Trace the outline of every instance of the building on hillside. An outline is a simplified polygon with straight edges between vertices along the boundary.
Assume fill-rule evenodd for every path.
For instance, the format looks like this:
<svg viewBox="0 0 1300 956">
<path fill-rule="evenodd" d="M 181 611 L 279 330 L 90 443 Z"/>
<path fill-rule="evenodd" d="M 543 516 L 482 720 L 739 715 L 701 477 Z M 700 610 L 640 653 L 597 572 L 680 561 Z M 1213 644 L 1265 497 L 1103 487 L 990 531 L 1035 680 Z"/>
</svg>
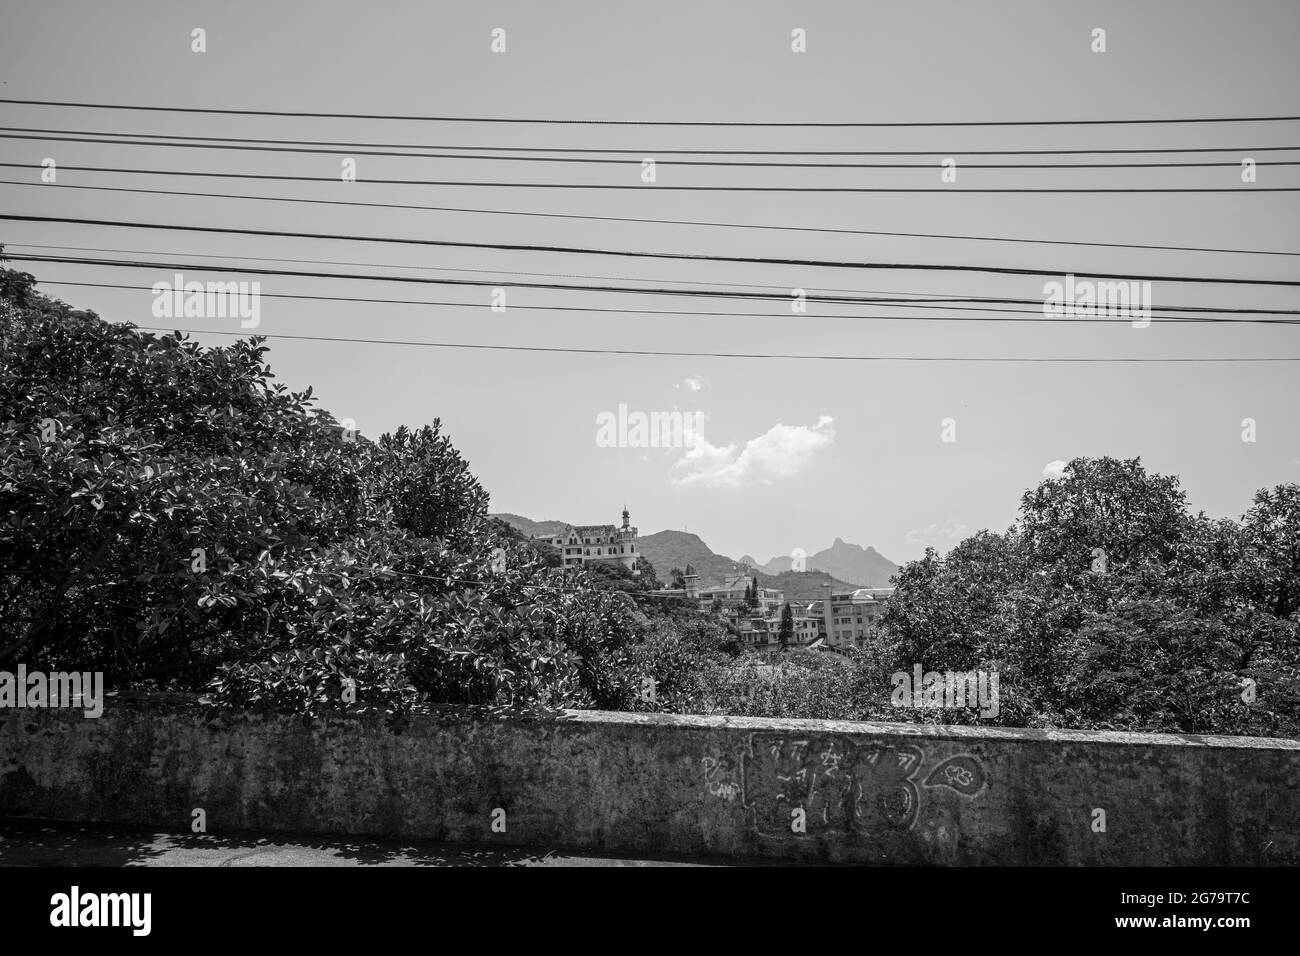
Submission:
<svg viewBox="0 0 1300 956">
<path fill-rule="evenodd" d="M 828 647 L 838 650 L 863 647 L 878 630 L 884 603 L 893 592 L 893 588 L 861 588 L 849 593 L 833 594 L 809 606 L 810 612 L 820 623 L 820 631 Z"/>
<path fill-rule="evenodd" d="M 781 613 L 779 608 L 774 615 L 754 617 L 739 617 L 736 621 L 742 647 L 763 654 L 775 654 L 781 651 L 780 631 Z M 814 605 L 791 604 L 793 630 L 785 648 L 789 650 L 807 647 L 813 644 L 821 634 L 821 620 L 809 611 Z"/>
<path fill-rule="evenodd" d="M 822 621 L 819 615 L 813 612 L 814 605 L 792 605 L 792 609 L 796 646 L 805 647 L 813 644 L 822 634 Z"/>
<path fill-rule="evenodd" d="M 703 609 L 711 608 L 716 600 L 721 602 L 724 609 L 738 607 L 745 602 L 747 593 L 751 586 L 757 584 L 757 576 L 743 574 L 730 576 L 723 584 L 699 588 L 699 599 Z M 775 610 L 778 614 L 785 601 L 784 591 L 777 589 L 758 587 L 758 607 L 760 616 L 768 616 Z"/>
<path fill-rule="evenodd" d="M 869 597 L 882 602 L 887 598 L 893 595 L 895 589 L 892 585 L 887 587 L 869 588 L 859 588 L 852 593 L 860 599 Z"/>
<path fill-rule="evenodd" d="M 698 601 L 699 597 L 698 579 L 699 575 L 689 563 L 683 573 L 683 588 L 665 588 L 653 590 L 647 593 L 659 597 L 672 597 L 681 598 L 688 601 Z"/>
<path fill-rule="evenodd" d="M 590 563 L 618 563 L 635 573 L 635 564 L 639 555 L 636 549 L 637 528 L 630 526 L 630 512 L 625 507 L 622 513 L 622 524 L 620 528 L 611 524 L 582 526 L 568 526 L 558 535 L 533 539 L 559 549 L 563 568 L 580 567 Z"/>
</svg>

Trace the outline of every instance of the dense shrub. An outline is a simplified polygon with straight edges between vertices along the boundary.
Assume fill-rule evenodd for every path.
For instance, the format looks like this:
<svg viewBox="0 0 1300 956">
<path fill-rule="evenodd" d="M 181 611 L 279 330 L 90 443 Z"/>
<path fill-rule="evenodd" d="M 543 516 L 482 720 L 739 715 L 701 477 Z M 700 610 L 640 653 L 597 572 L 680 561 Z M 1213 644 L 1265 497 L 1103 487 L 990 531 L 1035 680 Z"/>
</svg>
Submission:
<svg viewBox="0 0 1300 956">
<path fill-rule="evenodd" d="M 1215 521 L 1188 512 L 1176 479 L 1147 474 L 1138 461 L 1075 459 L 1062 478 L 1048 480 L 1023 495 L 1020 520 L 1003 535 L 983 531 L 958 545 L 942 560 L 932 551 L 901 569 L 883 619 L 883 638 L 874 653 L 901 671 L 921 663 L 927 671 L 986 669 L 1000 674 L 1001 709 L 995 722 L 1007 725 L 1290 735 L 1300 734 L 1300 492 L 1294 484 L 1260 492 L 1241 522 Z M 954 721 L 970 716 L 947 711 Z"/>
<path fill-rule="evenodd" d="M 619 592 L 601 592 L 587 574 L 562 574 L 548 558 L 487 520 L 487 496 L 437 422 L 369 442 L 312 405 L 310 390 L 297 394 L 274 382 L 259 337 L 215 349 L 110 323 L 36 294 L 22 274 L 0 270 L 0 345 L 0 666 L 25 661 L 32 669 L 102 670 L 111 686 L 210 690 L 216 703 L 317 713 L 329 709 L 377 710 L 394 715 L 432 705 L 627 707 L 635 704 L 640 676 L 628 655 L 639 638 L 634 606 Z M 504 569 L 493 568 L 497 548 L 507 553 Z"/>
</svg>

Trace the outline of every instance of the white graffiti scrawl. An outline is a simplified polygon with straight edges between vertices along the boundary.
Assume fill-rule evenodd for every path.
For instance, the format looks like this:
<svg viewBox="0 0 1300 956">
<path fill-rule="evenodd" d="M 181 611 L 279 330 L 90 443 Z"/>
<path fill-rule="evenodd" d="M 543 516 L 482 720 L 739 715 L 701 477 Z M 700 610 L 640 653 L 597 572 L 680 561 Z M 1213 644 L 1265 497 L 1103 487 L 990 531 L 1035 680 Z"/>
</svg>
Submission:
<svg viewBox="0 0 1300 956">
<path fill-rule="evenodd" d="M 732 802 L 741 794 L 742 788 L 736 763 L 732 758 L 726 756 L 718 757 L 706 756 L 701 760 L 704 770 L 706 791 L 712 795 Z"/>
<path fill-rule="evenodd" d="M 910 830 L 918 821 L 924 792 L 932 788 L 946 788 L 968 798 L 976 797 L 987 783 L 983 764 L 971 754 L 953 755 L 926 768 L 926 755 L 919 745 L 832 737 L 753 734 L 740 761 L 726 755 L 702 758 L 706 792 L 715 797 L 734 803 L 739 796 L 741 805 L 752 812 L 755 828 L 762 834 L 788 833 L 792 810 L 802 810 L 809 830 L 854 831 L 865 834 Z"/>
</svg>

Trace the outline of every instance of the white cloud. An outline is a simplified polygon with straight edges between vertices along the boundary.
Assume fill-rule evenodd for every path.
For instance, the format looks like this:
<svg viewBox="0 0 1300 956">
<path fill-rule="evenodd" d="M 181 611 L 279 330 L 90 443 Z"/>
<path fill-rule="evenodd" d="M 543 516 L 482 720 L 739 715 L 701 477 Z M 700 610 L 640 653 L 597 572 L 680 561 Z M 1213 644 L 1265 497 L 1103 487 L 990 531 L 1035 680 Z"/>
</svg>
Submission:
<svg viewBox="0 0 1300 956">
<path fill-rule="evenodd" d="M 699 376 L 687 376 L 680 384 L 674 385 L 674 389 L 680 389 L 684 384 L 691 392 L 698 392 L 705 388 L 707 384 L 705 380 Z"/>
<path fill-rule="evenodd" d="M 673 479 L 676 484 L 684 486 L 697 485 L 708 487 L 736 487 L 754 483 L 771 484 L 773 479 L 788 478 L 801 470 L 816 452 L 830 446 L 836 437 L 831 416 L 821 416 L 814 426 L 774 424 L 766 433 L 750 440 L 738 454 L 735 445 L 715 446 L 700 436 L 675 465 L 683 474 Z"/>
<path fill-rule="evenodd" d="M 1044 466 L 1042 473 L 1042 477 L 1055 478 L 1060 478 L 1064 476 L 1064 470 L 1068 462 L 1061 460 L 1055 460 Z"/>
<path fill-rule="evenodd" d="M 958 540 L 964 535 L 968 528 L 966 524 L 959 524 L 949 521 L 942 524 L 931 524 L 923 529 L 913 529 L 908 531 L 905 536 L 905 541 L 910 544 L 928 544 L 940 540 Z"/>
</svg>

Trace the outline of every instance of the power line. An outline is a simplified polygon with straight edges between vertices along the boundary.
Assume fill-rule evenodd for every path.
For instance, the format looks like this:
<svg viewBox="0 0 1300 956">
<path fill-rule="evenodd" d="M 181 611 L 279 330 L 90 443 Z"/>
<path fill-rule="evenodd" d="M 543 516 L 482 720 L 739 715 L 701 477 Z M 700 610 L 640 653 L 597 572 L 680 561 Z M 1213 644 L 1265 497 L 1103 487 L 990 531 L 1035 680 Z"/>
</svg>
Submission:
<svg viewBox="0 0 1300 956">
<path fill-rule="evenodd" d="M 52 136 L 0 133 L 0 139 L 11 139 L 193 149 L 210 149 L 230 151 L 279 152 L 351 156 L 374 156 L 433 159 L 581 164 L 635 165 L 635 161 L 607 157 L 485 155 L 428 152 L 418 153 L 376 149 L 338 149 L 304 146 L 257 146 L 236 144 L 275 141 L 227 138 L 227 143 L 201 142 L 160 142 L 141 139 L 97 138 L 89 136 Z M 779 161 L 689 160 L 659 160 L 663 166 L 754 168 L 850 169 L 939 169 L 938 163 L 839 163 Z M 1191 162 L 1044 163 L 959 163 L 962 169 L 1032 170 L 1077 169 L 1199 168 L 1227 167 L 1241 168 L 1238 160 L 1216 161 Z M 1271 166 L 1300 166 L 1300 160 L 1279 160 L 1259 164 Z M 927 154 L 945 158 L 943 152 Z"/>
<path fill-rule="evenodd" d="M 266 338 L 456 349 L 583 354 L 609 354 L 670 357 L 889 362 L 976 362 L 1097 364 L 1108 363 L 1232 363 L 1255 362 L 1300 362 L 1300 357 L 1226 357 L 1198 358 L 1194 357 L 1118 358 L 1071 357 L 892 356 L 820 355 L 777 353 L 738 353 L 554 347 L 434 342 L 306 335 L 272 334 L 248 335 L 242 332 L 201 329 L 170 329 L 162 327 L 131 326 L 142 331 L 171 333 L 230 335 L 247 338 Z"/>
<path fill-rule="evenodd" d="M 659 287 L 602 286 L 491 280 L 421 278 L 408 276 L 313 272 L 251 268 L 244 267 L 233 269 L 223 265 L 210 265 L 187 263 L 168 263 L 48 256 L 14 255 L 9 257 L 15 261 L 134 268 L 268 275 L 302 278 L 316 278 L 480 287 L 498 287 L 623 294 L 790 301 L 787 294 L 707 290 L 674 289 Z M 894 304 L 901 307 L 926 308 L 944 308 L 933 300 L 866 299 L 856 296 L 809 296 L 808 301 L 827 304 L 850 305 Z M 1169 307 L 1160 311 L 1201 311 L 1200 307 Z M 998 301 L 1027 303 L 1035 301 L 1007 299 Z M 958 299 L 954 301 L 982 301 Z M 1207 312 L 1220 311 L 1206 308 Z M 974 311 L 1000 311 L 980 309 Z"/>
<path fill-rule="evenodd" d="M 432 211 L 590 221 L 692 226 L 892 237 L 938 239 L 1170 251 L 1183 251 L 1251 255 L 1300 256 L 1300 251 L 1246 250 L 1229 248 L 1021 238 L 853 229 L 707 221 L 551 213 L 418 204 L 374 203 L 250 195 L 71 184 L 59 184 L 60 188 L 213 198 L 222 198 Z M 284 180 L 339 183 L 336 177 L 324 177 L 216 172 L 206 171 L 193 172 L 105 167 L 63 166 L 64 170 L 180 177 L 209 177 L 266 180 Z M 381 179 L 366 179 L 361 182 L 380 184 L 421 185 L 420 181 Z M 0 180 L 0 184 L 46 188 L 46 183 Z M 0 167 L 32 169 L 32 164 L 0 162 Z"/>
<path fill-rule="evenodd" d="M 645 277 L 593 275 L 584 273 L 563 273 L 457 267 L 401 266 L 400 268 L 429 272 L 454 272 L 573 279 L 595 279 L 605 281 L 647 281 Z M 389 268 L 391 263 L 348 260 L 329 260 L 263 256 L 244 256 L 182 253 L 196 258 L 270 262 L 285 262 L 316 265 L 341 265 L 362 268 Z M 43 244 L 14 243 L 4 247 L 10 249 L 54 249 L 63 251 L 104 252 L 125 255 L 166 256 L 169 251 L 124 249 L 111 247 L 89 247 Z M 764 297 L 787 299 L 789 295 L 788 287 L 745 283 L 675 279 L 654 281 L 670 282 L 675 285 L 724 286 L 739 288 L 781 290 L 779 295 Z M 824 288 L 820 291 L 850 293 L 854 295 L 887 295 L 928 297 L 928 293 L 832 288 Z M 1012 302 L 1017 300 L 963 299 L 941 299 L 937 301 L 985 301 Z M 574 288 L 568 285 L 555 288 Z"/>
<path fill-rule="evenodd" d="M 893 128 L 1082 126 L 1105 125 L 1162 125 L 1285 122 L 1300 120 L 1300 116 L 1211 117 L 1044 120 L 916 121 L 780 121 L 603 119 L 455 116 L 361 113 L 336 113 L 301 111 L 95 103 L 20 99 L 0 99 L 0 103 L 68 108 L 219 115 L 236 115 L 331 119 L 353 119 L 496 124 L 630 126 L 737 127 L 780 128 Z"/>
<path fill-rule="evenodd" d="M 481 180 L 408 180 L 411 185 L 480 188 L 537 189 L 630 190 L 634 191 L 779 193 L 842 194 L 908 193 L 1025 194 L 1092 194 L 1103 193 L 1130 194 L 1235 193 L 1300 192 L 1300 186 L 1259 186 L 1255 185 L 1220 187 L 974 187 L 966 186 L 934 187 L 797 186 L 687 185 L 668 185 L 657 183 L 622 184 L 488 181 Z"/>
<path fill-rule="evenodd" d="M 958 318 L 942 316 L 895 316 L 722 311 L 629 309 L 587 306 L 511 305 L 510 310 L 608 313 L 613 314 L 656 315 L 833 319 L 920 322 L 975 322 L 1112 323 L 1129 320 L 1129 316 L 1095 317 L 1049 317 L 1042 314 L 1042 309 L 1032 310 L 985 308 L 969 308 L 925 302 L 907 304 L 894 300 L 884 300 L 878 303 L 866 301 L 857 304 L 882 307 L 930 309 L 945 311 L 965 311 L 1021 313 L 1029 318 L 992 317 Z M 483 309 L 485 304 L 479 303 L 258 292 L 261 297 L 303 300 L 402 305 L 443 306 Z M 1266 318 L 1233 320 L 1204 316 L 1170 318 L 1152 316 L 1151 323 L 1267 324 L 1300 325 L 1300 319 Z M 40 285 L 104 288 L 147 292 L 149 287 L 135 285 L 40 279 Z M 1226 313 L 1265 311 L 1227 309 Z M 1300 314 L 1292 310 L 1278 314 Z"/>
<path fill-rule="evenodd" d="M 711 148 L 705 149 L 657 148 L 565 147 L 542 146 L 530 147 L 479 145 L 364 143 L 340 141 L 300 140 L 170 134 L 126 133 L 106 131 L 56 130 L 38 128 L 0 127 L 6 131 L 77 136 L 129 137 L 191 141 L 308 146 L 340 146 L 352 151 L 359 149 L 390 150 L 440 150 L 506 152 L 585 153 L 636 155 L 722 155 L 839 156 L 1050 155 L 1129 154 L 1179 154 L 1296 151 L 1300 146 L 1167 147 L 1135 148 L 1104 147 L 1088 149 L 912 150 L 772 150 L 741 148 Z M 400 152 L 391 155 L 421 157 L 424 153 Z M 361 155 L 390 155 L 384 153 Z"/>
<path fill-rule="evenodd" d="M 670 252 L 646 252 L 627 250 L 607 250 L 579 247 L 514 243 L 493 243 L 396 237 L 378 237 L 252 229 L 235 227 L 200 226 L 62 217 L 35 216 L 0 213 L 0 220 L 53 223 L 246 235 L 405 244 L 439 247 L 483 249 L 497 251 L 518 251 L 642 258 L 827 268 L 847 268 L 894 271 L 959 271 L 1006 275 L 1061 276 L 1063 271 L 1011 267 L 915 263 L 884 263 L 764 257 L 749 257 Z M 1295 287 L 1300 285 L 1300 280 L 1234 278 L 1225 277 L 1113 274 L 1071 270 L 1074 275 L 1111 281 L 1126 280 Z"/>
<path fill-rule="evenodd" d="M 223 265 L 204 265 L 27 255 L 10 257 L 16 261 L 102 266 L 248 274 L 461 286 L 526 288 L 564 291 L 718 298 L 748 300 L 752 299 L 789 301 L 788 295 L 749 292 L 539 283 L 513 281 L 421 278 L 405 276 L 328 273 L 250 268 L 232 269 Z M 836 305 L 891 306 L 903 308 L 1036 314 L 1041 312 L 1041 305 L 1037 300 L 960 298 L 954 299 L 923 299 L 865 298 L 858 296 L 807 296 L 809 302 Z M 1225 314 L 1298 314 L 1293 310 L 1219 309 L 1205 307 L 1167 306 L 1154 311 L 1164 311 Z M 999 309 L 983 306 L 968 308 L 942 304 L 951 301 L 1040 305 L 1034 310 Z M 551 308 L 558 311 L 605 311 L 583 307 Z M 609 310 L 647 312 L 653 314 L 653 310 Z M 446 303 L 469 306 L 475 303 Z M 906 317 L 894 317 L 900 322 Z M 691 312 L 684 314 L 707 314 Z M 1230 321 L 1215 319 L 1207 321 Z"/>
<path fill-rule="evenodd" d="M 830 304 L 893 304 L 912 303 L 908 307 L 934 306 L 945 310 L 944 302 L 1041 305 L 1041 299 L 953 295 L 891 290 L 869 290 L 822 287 L 810 290 L 808 301 Z M 402 268 L 425 272 L 443 272 L 631 282 L 651 281 L 669 282 L 675 285 L 720 286 L 734 288 L 780 290 L 772 294 L 754 293 L 747 297 L 788 301 L 791 295 L 789 287 L 720 281 L 674 280 L 650 280 L 640 276 L 618 276 L 491 269 L 457 268 L 423 266 L 402 266 Z M 388 268 L 392 264 L 349 260 L 326 260 L 285 257 L 219 255 L 183 253 L 196 258 L 320 265 L 341 265 L 359 268 Z M 1218 308 L 1204 306 L 1171 306 L 1152 307 L 1159 312 L 1281 315 L 1300 315 L 1300 310 Z M 121 255 L 165 256 L 171 254 L 167 251 L 18 243 L 7 247 L 11 249 L 49 249 L 84 252 L 106 252 Z M 586 290 L 579 286 L 547 284 L 546 288 Z M 619 291 L 652 294 L 654 290 L 627 288 Z M 820 296 L 829 293 L 848 293 L 851 298 Z M 1020 310 L 978 309 L 973 311 L 1027 312 Z M 865 299 L 861 296 L 887 296 L 904 298 Z M 343 301 L 385 301 L 389 300 L 345 299 Z M 223 267 L 221 271 L 238 272 L 239 269 Z M 749 313 L 753 315 L 779 315 L 775 313 Z M 616 311 L 655 312 L 637 309 Z M 133 286 L 106 286 L 104 287 L 137 288 Z M 708 292 L 701 292 L 701 296 L 714 297 Z M 718 314 L 746 314 L 730 312 Z M 583 307 L 572 307 L 580 312 Z"/>
</svg>

